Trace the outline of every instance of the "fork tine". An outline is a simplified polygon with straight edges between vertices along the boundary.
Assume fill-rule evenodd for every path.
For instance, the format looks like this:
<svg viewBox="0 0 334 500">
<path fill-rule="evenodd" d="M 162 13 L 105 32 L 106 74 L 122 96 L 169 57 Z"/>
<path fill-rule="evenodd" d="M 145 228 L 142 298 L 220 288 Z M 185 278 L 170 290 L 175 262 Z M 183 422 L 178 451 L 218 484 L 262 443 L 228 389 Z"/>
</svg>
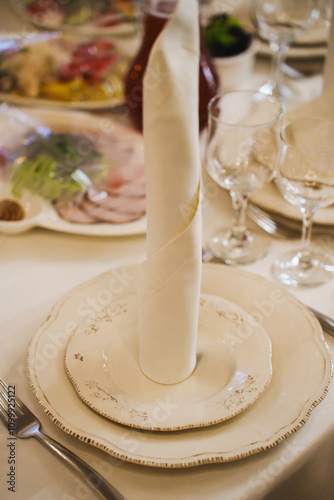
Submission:
<svg viewBox="0 0 334 500">
<path fill-rule="evenodd" d="M 0 396 L 0 411 L 5 418 L 7 419 L 7 409 L 5 407 L 4 402 Z"/>
<path fill-rule="evenodd" d="M 270 219 L 268 215 L 257 207 L 253 205 L 250 206 L 250 211 L 256 216 L 260 218 L 261 217 L 264 222 L 274 229 L 278 228 L 277 227 L 276 223 L 271 219 Z"/>
<path fill-rule="evenodd" d="M 0 378 L 0 386 L 7 391 L 8 391 L 8 386 L 2 378 Z"/>
<path fill-rule="evenodd" d="M 274 236 L 278 236 L 284 238 L 295 238 L 298 234 L 298 238 L 300 233 L 300 232 L 293 228 L 281 223 L 277 220 L 273 220 L 273 216 L 270 215 L 263 210 L 252 203 L 249 203 L 248 210 L 248 214 L 251 219 L 255 222 L 264 230 Z"/>
<path fill-rule="evenodd" d="M 0 387 L 0 394 L 2 398 L 2 401 L 4 401 L 8 402 L 8 391 L 4 390 L 4 389 L 1 385 Z"/>
<path fill-rule="evenodd" d="M 15 398 L 14 396 L 15 404 L 15 412 L 20 414 L 21 413 L 31 413 L 29 409 L 27 407 L 17 395 L 15 392 Z M 8 403 L 8 390 L 9 388 L 5 381 L 1 378 L 0 379 L 0 392 L 5 398 Z"/>
<path fill-rule="evenodd" d="M 1 386 L 0 389 L 0 417 L 3 422 L 7 427 L 8 423 L 8 407 L 6 407 L 6 404 L 5 404 L 7 400 L 4 396 L 3 390 Z"/>
<path fill-rule="evenodd" d="M 249 205 L 248 210 L 248 215 L 263 229 L 271 234 L 275 234 L 277 230 L 277 227 L 275 223 L 267 217 L 264 216 L 255 206 L 251 205 Z"/>
</svg>

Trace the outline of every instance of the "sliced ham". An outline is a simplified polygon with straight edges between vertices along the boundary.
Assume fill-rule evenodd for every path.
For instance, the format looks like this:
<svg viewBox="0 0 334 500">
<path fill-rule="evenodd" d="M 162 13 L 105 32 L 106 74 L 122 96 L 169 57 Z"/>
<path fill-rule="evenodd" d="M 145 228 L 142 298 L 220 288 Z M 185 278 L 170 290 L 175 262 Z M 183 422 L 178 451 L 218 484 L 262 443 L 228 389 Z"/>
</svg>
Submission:
<svg viewBox="0 0 334 500">
<path fill-rule="evenodd" d="M 144 216 L 146 212 L 146 197 L 145 178 L 143 160 L 139 161 L 139 157 L 134 157 L 134 148 L 127 145 L 126 142 L 119 141 L 117 149 L 118 159 L 120 163 L 109 171 L 98 184 L 96 188 L 106 193 L 105 197 L 93 196 L 85 195 L 81 200 L 68 202 L 61 201 L 55 202 L 55 208 L 61 218 L 73 223 L 92 224 L 102 223 L 117 224 L 123 224 L 137 220 Z M 119 156 L 121 148 L 124 155 Z"/>
<path fill-rule="evenodd" d="M 114 196 L 122 196 L 133 197 L 137 198 L 140 197 L 144 197 L 146 193 L 145 185 L 141 183 L 124 183 L 124 184 L 116 188 L 106 188 L 106 191 L 110 194 Z"/>
<path fill-rule="evenodd" d="M 99 222 L 98 220 L 87 213 L 79 206 L 72 202 L 58 201 L 55 206 L 58 213 L 62 218 L 70 222 L 77 223 L 86 224 L 90 224 Z"/>
</svg>

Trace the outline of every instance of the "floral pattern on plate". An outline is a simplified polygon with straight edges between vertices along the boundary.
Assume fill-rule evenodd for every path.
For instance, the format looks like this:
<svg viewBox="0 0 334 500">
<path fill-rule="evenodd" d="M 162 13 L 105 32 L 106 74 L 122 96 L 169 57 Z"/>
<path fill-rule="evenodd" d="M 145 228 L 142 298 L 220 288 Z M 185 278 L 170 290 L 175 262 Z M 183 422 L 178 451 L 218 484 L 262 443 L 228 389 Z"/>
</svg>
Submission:
<svg viewBox="0 0 334 500">
<path fill-rule="evenodd" d="M 168 431 L 212 425 L 232 417 L 249 407 L 262 393 L 268 385 L 271 377 L 271 342 L 263 327 L 239 307 L 218 296 L 201 295 L 197 347 L 197 364 L 192 374 L 184 381 L 178 384 L 164 385 L 151 381 L 141 371 L 139 363 L 137 295 L 132 295 L 111 304 L 92 314 L 77 330 L 69 341 L 65 357 L 65 369 L 78 394 L 87 405 L 105 417 L 128 426 L 157 431 Z"/>
</svg>

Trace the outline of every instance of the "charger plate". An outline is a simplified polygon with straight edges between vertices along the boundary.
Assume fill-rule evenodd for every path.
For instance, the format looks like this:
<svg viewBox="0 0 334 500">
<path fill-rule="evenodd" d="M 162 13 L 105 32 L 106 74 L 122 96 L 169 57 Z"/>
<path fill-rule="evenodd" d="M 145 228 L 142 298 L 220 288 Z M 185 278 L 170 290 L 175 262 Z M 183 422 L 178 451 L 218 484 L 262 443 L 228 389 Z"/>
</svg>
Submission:
<svg viewBox="0 0 334 500">
<path fill-rule="evenodd" d="M 77 395 L 64 369 L 64 353 L 69 338 L 84 318 L 93 313 L 96 308 L 136 293 L 136 265 L 108 272 L 88 281 L 72 291 L 56 304 L 46 320 L 33 337 L 28 352 L 28 373 L 31 386 L 41 406 L 52 421 L 66 432 L 85 442 L 102 449 L 117 458 L 142 465 L 167 468 L 188 467 L 211 463 L 232 461 L 273 447 L 304 425 L 313 409 L 326 395 L 331 378 L 332 364 L 320 325 L 311 312 L 289 293 L 275 284 L 240 269 L 211 263 L 203 265 L 202 284 L 202 293 L 219 296 L 236 304 L 249 313 L 263 326 L 271 339 L 273 375 L 270 384 L 262 395 L 247 409 L 236 416 L 216 425 L 173 432 L 152 432 L 124 426 L 106 419 L 87 406 Z"/>
<path fill-rule="evenodd" d="M 68 343 L 65 355 L 65 369 L 79 396 L 92 409 L 111 420 L 136 428 L 159 431 L 170 431 L 212 425 L 232 417 L 249 407 L 265 390 L 272 376 L 271 355 L 271 342 L 264 328 L 240 307 L 217 296 L 202 294 L 200 302 L 196 367 L 187 379 L 178 384 L 162 385 L 147 378 L 139 368 L 139 347 L 137 295 L 131 295 L 112 303 L 94 314 L 79 327 Z"/>
</svg>

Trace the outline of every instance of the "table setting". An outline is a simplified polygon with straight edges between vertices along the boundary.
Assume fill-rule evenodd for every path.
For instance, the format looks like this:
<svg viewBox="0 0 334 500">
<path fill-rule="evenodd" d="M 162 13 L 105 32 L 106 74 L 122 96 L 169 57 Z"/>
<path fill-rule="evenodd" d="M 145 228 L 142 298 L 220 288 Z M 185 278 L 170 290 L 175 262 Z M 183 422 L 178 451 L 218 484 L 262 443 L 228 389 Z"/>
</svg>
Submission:
<svg viewBox="0 0 334 500">
<path fill-rule="evenodd" d="M 283 98 L 258 91 L 268 77 L 271 66 L 260 58 L 251 78 L 232 89 L 216 91 L 207 108 L 207 126 L 202 130 L 199 63 L 202 51 L 198 1 L 177 0 L 152 46 L 142 84 L 142 131 L 132 121 L 122 101 L 110 109 L 108 100 L 95 108 L 32 101 L 29 105 L 6 98 L 0 106 L 1 168 L 0 200 L 11 200 L 22 208 L 21 217 L 3 211 L 0 227 L 2 314 L 0 393 L 0 428 L 1 498 L 43 498 L 174 499 L 243 500 L 301 498 L 330 500 L 334 493 L 330 470 L 334 454 L 333 393 L 333 251 L 331 206 L 334 200 L 331 130 L 333 113 L 331 87 L 316 99 L 291 110 Z M 279 237 L 250 215 L 252 206 L 296 224 L 294 237 Z M 70 31 L 66 11 L 57 12 L 56 24 L 40 24 L 41 17 L 28 18 L 37 28 L 92 35 L 92 17 Z M 296 248 L 305 262 L 313 254 L 294 282 L 286 278 L 294 264 L 285 265 L 283 280 L 278 271 L 283 254 Z M 102 36 L 129 38 L 128 20 L 115 22 L 115 14 L 134 16 L 134 11 L 119 11 L 105 13 L 116 30 L 102 26 Z M 300 281 L 319 259 L 322 271 L 321 279 Z M 15 24 L 15 12 L 8 9 L 7 16 Z M 297 155 L 308 155 L 303 163 Z"/>
</svg>

